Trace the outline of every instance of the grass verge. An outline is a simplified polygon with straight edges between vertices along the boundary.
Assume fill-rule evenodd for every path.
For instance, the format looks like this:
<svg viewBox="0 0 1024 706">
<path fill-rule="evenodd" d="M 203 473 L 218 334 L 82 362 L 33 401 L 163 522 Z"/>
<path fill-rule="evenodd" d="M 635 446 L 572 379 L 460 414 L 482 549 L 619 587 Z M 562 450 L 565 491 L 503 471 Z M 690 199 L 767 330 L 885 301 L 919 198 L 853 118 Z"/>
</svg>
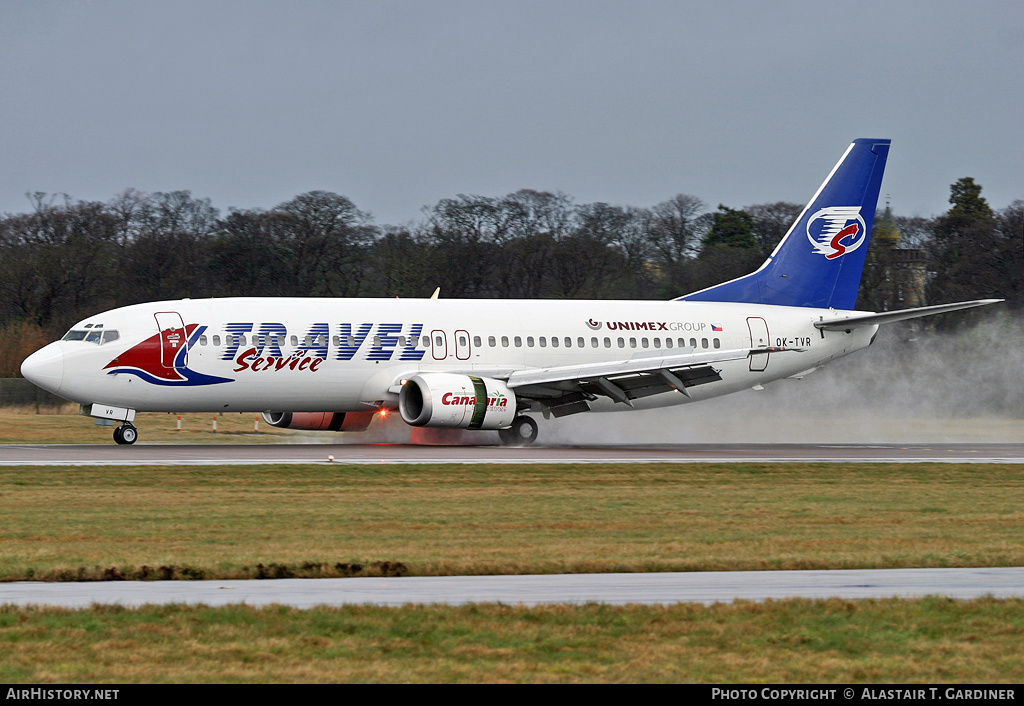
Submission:
<svg viewBox="0 0 1024 706">
<path fill-rule="evenodd" d="M 739 602 L 727 605 L 516 607 L 502 605 L 318 608 L 304 611 L 281 607 L 149 607 L 132 610 L 107 606 L 78 611 L 0 607 L 0 681 L 9 683 L 308 682 L 636 682 L 801 683 L 1022 682 L 1024 669 L 1017 650 L 1024 636 L 1024 602 L 1017 600 L 957 601 L 929 598 L 913 600 Z"/>
<path fill-rule="evenodd" d="M 1023 519 L 1024 468 L 1018 465 L 886 464 L 751 464 L 569 465 L 339 466 L 328 465 L 199 467 L 0 467 L 0 580 L 198 579 L 309 576 L 498 574 L 643 571 L 999 566 L 1024 564 Z"/>
<path fill-rule="evenodd" d="M 182 430 L 177 429 L 178 414 L 140 413 L 136 416 L 136 424 L 140 431 L 140 443 L 222 444 L 239 443 L 251 444 L 282 443 L 302 432 L 271 427 L 255 414 L 181 414 Z M 113 427 L 96 425 L 97 420 L 77 414 L 77 406 L 68 405 L 65 414 L 35 414 L 32 408 L 17 410 L 6 408 L 0 412 L 0 444 L 112 444 Z M 213 432 L 213 419 L 217 418 L 217 431 Z"/>
</svg>

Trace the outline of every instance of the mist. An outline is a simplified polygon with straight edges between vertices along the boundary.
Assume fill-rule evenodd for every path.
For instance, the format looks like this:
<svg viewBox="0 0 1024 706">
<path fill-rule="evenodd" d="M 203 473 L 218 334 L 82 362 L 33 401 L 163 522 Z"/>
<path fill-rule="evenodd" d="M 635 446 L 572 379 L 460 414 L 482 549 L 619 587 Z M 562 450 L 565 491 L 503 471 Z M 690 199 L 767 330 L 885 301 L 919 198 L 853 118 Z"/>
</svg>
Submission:
<svg viewBox="0 0 1024 706">
<path fill-rule="evenodd" d="M 1024 319 L 1002 312 L 983 312 L 975 325 L 952 332 L 921 330 L 911 323 L 882 326 L 873 345 L 815 371 L 802 380 L 782 380 L 767 384 L 762 391 L 749 390 L 710 400 L 662 409 L 579 415 L 540 421 L 538 446 L 630 444 L 721 443 L 887 443 L 1024 442 Z M 395 413 L 386 421 L 376 421 L 365 434 L 304 434 L 302 441 L 344 443 L 498 444 L 496 432 L 410 428 Z"/>
<path fill-rule="evenodd" d="M 630 413 L 580 415 L 542 424 L 540 442 L 547 444 L 652 443 L 851 443 L 1024 442 L 1024 320 L 997 311 L 970 328 L 955 332 L 917 331 L 910 324 L 881 326 L 874 345 L 823 367 L 801 380 L 781 380 L 766 385 L 763 391 L 750 390 L 719 398 L 671 408 Z"/>
</svg>

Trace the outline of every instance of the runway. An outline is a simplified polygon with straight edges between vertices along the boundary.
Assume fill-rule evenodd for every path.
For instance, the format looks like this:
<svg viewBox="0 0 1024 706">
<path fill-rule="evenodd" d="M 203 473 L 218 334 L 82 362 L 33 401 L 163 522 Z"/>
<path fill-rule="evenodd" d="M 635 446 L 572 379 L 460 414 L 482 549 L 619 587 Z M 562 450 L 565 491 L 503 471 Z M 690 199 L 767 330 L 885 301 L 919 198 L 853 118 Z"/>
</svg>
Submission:
<svg viewBox="0 0 1024 706">
<path fill-rule="evenodd" d="M 931 462 L 956 463 L 1024 463 L 1024 443 L 972 443 L 968 444 L 671 444 L 505 447 L 497 446 L 438 446 L 394 444 L 168 445 L 155 444 L 119 445 L 0 445 L 0 466 L 29 465 L 230 465 L 332 463 L 337 464 L 454 464 L 637 463 L 758 462 L 784 463 L 799 462 L 842 463 L 884 462 L 910 463 Z"/>
<path fill-rule="evenodd" d="M 147 604 L 185 603 L 219 606 L 243 603 L 254 606 L 278 604 L 304 609 L 320 605 L 333 606 L 360 604 L 384 605 L 497 603 L 516 605 L 607 603 L 616 604 L 728 603 L 738 599 L 757 601 L 798 597 L 812 599 L 836 597 L 850 600 L 893 597 L 910 598 L 938 595 L 960 600 L 991 596 L 997 598 L 1024 597 L 1024 567 L 996 568 L 722 572 L 372 578 L 64 583 L 17 582 L 0 584 L 0 604 L 37 605 L 83 608 L 95 603 L 135 607 Z"/>
</svg>

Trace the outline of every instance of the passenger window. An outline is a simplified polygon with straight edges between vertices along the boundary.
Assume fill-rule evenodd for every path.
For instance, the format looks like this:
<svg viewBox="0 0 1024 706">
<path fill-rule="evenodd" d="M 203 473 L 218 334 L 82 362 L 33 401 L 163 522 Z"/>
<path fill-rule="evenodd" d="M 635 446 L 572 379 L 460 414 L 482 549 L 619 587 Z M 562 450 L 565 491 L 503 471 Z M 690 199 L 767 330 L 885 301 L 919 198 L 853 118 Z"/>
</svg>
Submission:
<svg viewBox="0 0 1024 706">
<path fill-rule="evenodd" d="M 199 342 L 201 346 L 206 346 L 207 344 L 207 338 L 204 334 L 203 336 L 200 336 Z M 106 342 L 106 335 L 104 338 L 104 342 Z"/>
<path fill-rule="evenodd" d="M 430 344 L 429 337 L 424 335 L 422 338 L 422 348 L 429 348 Z M 349 335 L 348 342 L 349 340 L 348 346 L 353 347 L 354 345 L 354 337 Z"/>
<path fill-rule="evenodd" d="M 219 335 L 214 335 L 212 338 L 213 344 L 215 347 L 219 347 L 221 345 L 221 341 Z"/>
<path fill-rule="evenodd" d="M 691 338 L 690 341 L 690 347 L 692 348 L 696 348 L 697 346 L 697 342 L 695 338 Z"/>
<path fill-rule="evenodd" d="M 655 338 L 653 339 L 654 347 L 656 348 L 660 348 L 661 346 L 661 339 L 659 338 Z"/>
<path fill-rule="evenodd" d="M 335 347 L 340 347 L 340 337 L 336 335 L 332 337 L 332 342 Z"/>
<path fill-rule="evenodd" d="M 708 339 L 704 338 L 702 338 L 701 342 L 701 346 L 704 350 L 708 348 Z"/>
<path fill-rule="evenodd" d="M 606 348 L 610 348 L 611 346 L 611 340 L 609 337 L 605 337 L 604 340 L 604 347 Z"/>
<path fill-rule="evenodd" d="M 666 345 L 666 348 L 672 348 L 673 346 L 673 342 L 671 338 L 667 338 L 665 341 Z"/>
<path fill-rule="evenodd" d="M 535 341 L 534 337 L 528 335 L 527 340 L 527 346 L 530 347 L 534 347 L 535 343 Z"/>
<path fill-rule="evenodd" d="M 435 336 L 435 346 L 441 349 L 444 345 L 444 341 L 442 337 L 443 336 L 437 335 L 439 336 Z"/>
<path fill-rule="evenodd" d="M 545 347 L 547 346 L 547 342 L 546 337 L 542 336 L 540 337 L 539 338 L 539 343 L 540 347 Z"/>
<path fill-rule="evenodd" d="M 594 348 L 598 348 L 599 346 L 599 342 L 597 338 L 596 337 L 592 337 L 591 342 L 591 347 Z"/>
<path fill-rule="evenodd" d="M 522 347 L 522 340 L 521 336 L 515 336 L 514 339 L 514 343 L 515 347 Z"/>
<path fill-rule="evenodd" d="M 559 345 L 559 341 L 556 335 L 551 338 L 551 346 L 554 347 L 558 347 Z"/>
<path fill-rule="evenodd" d="M 618 338 L 617 339 L 617 344 L 619 348 L 623 348 L 625 347 L 625 343 L 624 338 L 620 337 Z"/>
<path fill-rule="evenodd" d="M 501 340 L 502 347 L 508 347 L 509 345 L 509 340 L 508 336 L 503 336 L 502 335 Z"/>
<path fill-rule="evenodd" d="M 296 335 L 291 335 L 290 338 L 290 342 L 292 347 L 297 347 L 298 345 L 298 339 Z M 230 341 L 229 340 L 229 345 L 231 345 Z M 350 337 L 350 341 L 352 340 Z"/>
<path fill-rule="evenodd" d="M 473 339 L 474 346 L 478 348 L 482 346 L 482 341 L 480 336 L 474 336 Z"/>
<path fill-rule="evenodd" d="M 713 346 L 716 350 L 720 348 L 720 339 L 714 337 L 713 342 Z"/>
<path fill-rule="evenodd" d="M 630 337 L 629 342 L 630 348 L 635 348 L 637 347 L 637 343 L 636 338 Z"/>
<path fill-rule="evenodd" d="M 641 339 L 641 345 L 644 349 L 649 347 L 649 341 L 650 340 L 645 337 Z"/>
<path fill-rule="evenodd" d="M 459 346 L 465 347 L 467 345 L 468 341 L 468 340 L 464 335 L 460 335 L 459 338 Z"/>
<path fill-rule="evenodd" d="M 491 348 L 496 346 L 496 340 L 494 336 L 489 336 L 488 339 L 488 344 Z"/>
</svg>

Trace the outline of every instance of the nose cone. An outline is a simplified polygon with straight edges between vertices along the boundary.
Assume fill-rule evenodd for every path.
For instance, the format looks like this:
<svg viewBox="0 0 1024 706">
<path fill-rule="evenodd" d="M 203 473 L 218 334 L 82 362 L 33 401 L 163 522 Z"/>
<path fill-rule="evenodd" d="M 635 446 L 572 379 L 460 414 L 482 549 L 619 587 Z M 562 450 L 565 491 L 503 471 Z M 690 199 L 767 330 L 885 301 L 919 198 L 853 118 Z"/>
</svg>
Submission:
<svg viewBox="0 0 1024 706">
<path fill-rule="evenodd" d="M 58 343 L 51 343 L 26 358 L 21 367 L 22 375 L 36 385 L 54 394 L 58 393 L 63 381 L 64 368 L 63 351 Z"/>
</svg>

